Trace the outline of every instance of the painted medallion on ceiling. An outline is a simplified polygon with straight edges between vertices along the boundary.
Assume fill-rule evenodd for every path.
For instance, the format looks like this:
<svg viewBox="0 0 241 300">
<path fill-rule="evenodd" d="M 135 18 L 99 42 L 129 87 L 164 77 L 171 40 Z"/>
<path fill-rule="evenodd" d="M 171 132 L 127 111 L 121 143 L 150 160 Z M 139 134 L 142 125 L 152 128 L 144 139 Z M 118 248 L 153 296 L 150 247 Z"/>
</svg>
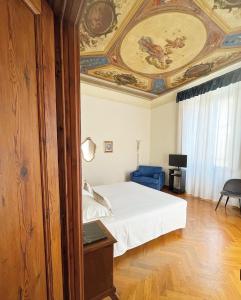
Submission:
<svg viewBox="0 0 241 300">
<path fill-rule="evenodd" d="M 200 77 L 207 75 L 221 67 L 222 65 L 226 65 L 230 62 L 235 61 L 238 57 L 240 60 L 241 54 L 241 49 L 237 48 L 238 49 L 233 49 L 227 50 L 223 49 L 219 49 L 215 51 L 198 61 L 188 66 L 188 68 L 182 70 L 173 75 L 168 78 L 168 87 L 172 88 L 177 86 L 182 85 Z"/>
<path fill-rule="evenodd" d="M 146 78 L 138 74 L 119 68 L 115 66 L 109 66 L 99 69 L 95 69 L 90 71 L 89 74 L 99 78 L 107 80 L 115 83 L 120 86 L 127 86 L 142 90 L 147 91 L 150 89 L 151 81 L 149 78 Z"/>
<path fill-rule="evenodd" d="M 194 0 L 128 0 L 89 0 L 85 2 L 81 19 L 80 30 L 80 47 L 82 80 L 96 80 L 100 85 L 111 84 L 118 89 L 127 87 L 129 92 L 137 93 L 144 92 L 143 96 L 152 98 L 226 66 L 241 60 L 241 0 Z"/>
<path fill-rule="evenodd" d="M 207 35 L 206 29 L 203 23 L 197 18 L 189 14 L 177 12 L 169 12 L 165 13 L 161 13 L 143 20 L 130 30 L 124 38 L 122 44 L 121 43 L 120 55 L 125 65 L 137 72 L 148 74 L 160 74 L 172 71 L 181 67 L 187 64 L 195 58 L 201 51 L 206 43 Z"/>
<path fill-rule="evenodd" d="M 125 25 L 131 17 L 133 12 L 137 9 L 142 1 L 118 0 L 85 0 L 85 7 L 83 12 L 82 21 L 80 25 L 80 46 L 81 52 L 87 54 L 99 52 L 102 52 L 108 48 L 116 37 L 115 36 L 118 32 L 122 25 Z"/>
</svg>

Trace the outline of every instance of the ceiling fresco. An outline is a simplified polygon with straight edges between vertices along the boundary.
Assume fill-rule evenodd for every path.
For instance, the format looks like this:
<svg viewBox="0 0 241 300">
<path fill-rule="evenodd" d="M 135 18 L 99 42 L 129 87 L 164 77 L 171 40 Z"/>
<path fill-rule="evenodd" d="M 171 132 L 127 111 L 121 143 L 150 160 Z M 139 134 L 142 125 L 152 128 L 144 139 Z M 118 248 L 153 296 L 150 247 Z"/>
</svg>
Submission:
<svg viewBox="0 0 241 300">
<path fill-rule="evenodd" d="M 165 93 L 226 66 L 241 60 L 241 0 L 113 0 L 87 0 L 85 4 L 81 18 L 80 31 L 81 72 L 85 80 L 95 81 L 99 84 L 111 83 L 117 90 L 125 88 L 134 93 L 148 95 L 153 98 Z"/>
</svg>

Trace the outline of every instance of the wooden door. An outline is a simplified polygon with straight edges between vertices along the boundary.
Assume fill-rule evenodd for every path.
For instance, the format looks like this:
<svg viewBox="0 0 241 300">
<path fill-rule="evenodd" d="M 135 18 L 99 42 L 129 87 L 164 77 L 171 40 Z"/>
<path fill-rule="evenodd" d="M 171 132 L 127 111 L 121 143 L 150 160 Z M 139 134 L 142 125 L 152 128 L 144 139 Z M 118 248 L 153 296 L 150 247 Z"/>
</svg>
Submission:
<svg viewBox="0 0 241 300">
<path fill-rule="evenodd" d="M 7 300 L 27 300 L 62 299 L 62 277 L 60 231 L 60 215 L 59 206 L 56 113 L 55 82 L 54 32 L 52 11 L 45 2 L 27 0 L 25 4 L 22 0 L 0 0 L 0 299 Z"/>
</svg>

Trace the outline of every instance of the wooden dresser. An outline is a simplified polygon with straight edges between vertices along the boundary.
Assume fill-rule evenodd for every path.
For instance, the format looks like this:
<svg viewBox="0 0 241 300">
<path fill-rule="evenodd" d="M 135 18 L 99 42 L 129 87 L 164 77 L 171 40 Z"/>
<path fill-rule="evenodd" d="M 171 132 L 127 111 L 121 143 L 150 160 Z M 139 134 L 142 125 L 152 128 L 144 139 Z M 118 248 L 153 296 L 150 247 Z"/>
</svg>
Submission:
<svg viewBox="0 0 241 300">
<path fill-rule="evenodd" d="M 94 221 L 93 223 L 97 223 L 98 226 L 107 238 L 88 244 L 84 245 L 84 288 L 85 300 L 95 300 L 102 299 L 108 296 L 114 300 L 119 299 L 116 293 L 116 289 L 113 283 L 113 246 L 116 241 L 114 238 L 101 221 Z"/>
</svg>

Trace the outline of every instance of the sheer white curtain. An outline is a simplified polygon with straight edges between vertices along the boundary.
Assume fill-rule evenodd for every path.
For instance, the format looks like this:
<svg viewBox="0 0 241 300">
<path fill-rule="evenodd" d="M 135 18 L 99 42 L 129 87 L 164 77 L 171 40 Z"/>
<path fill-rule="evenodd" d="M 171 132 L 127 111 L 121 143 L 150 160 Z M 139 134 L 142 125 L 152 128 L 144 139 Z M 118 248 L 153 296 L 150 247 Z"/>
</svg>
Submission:
<svg viewBox="0 0 241 300">
<path fill-rule="evenodd" d="M 241 82 L 239 82 L 193 98 L 179 102 L 179 149 L 180 153 L 188 155 L 187 179 L 186 188 L 187 192 L 205 199 L 210 199 L 217 201 L 220 193 L 226 180 L 233 178 L 241 178 Z"/>
</svg>

